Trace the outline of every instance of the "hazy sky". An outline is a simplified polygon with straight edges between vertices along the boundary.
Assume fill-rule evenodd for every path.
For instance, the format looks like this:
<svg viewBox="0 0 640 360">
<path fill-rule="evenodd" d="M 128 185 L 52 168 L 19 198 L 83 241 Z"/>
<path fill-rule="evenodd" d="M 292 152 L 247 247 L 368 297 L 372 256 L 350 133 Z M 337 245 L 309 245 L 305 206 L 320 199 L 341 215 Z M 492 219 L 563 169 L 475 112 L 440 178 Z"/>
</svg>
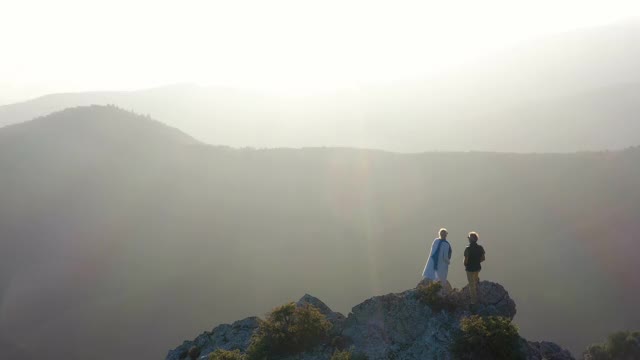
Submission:
<svg viewBox="0 0 640 360">
<path fill-rule="evenodd" d="M 308 1 L 252 1 L 66 0 L 51 1 L 23 0 L 0 0 L 0 46 L 0 103 L 20 100 L 52 92 L 135 89 L 179 82 L 194 82 L 204 85 L 221 85 L 289 93 L 299 91 L 318 91 L 367 83 L 385 82 L 423 77 L 449 66 L 470 61 L 490 51 L 510 46 L 521 41 L 579 28 L 597 26 L 640 16 L 640 1 L 596 1 L 574 0 L 499 1 L 495 0 L 443 1 L 358 1 L 336 0 Z"/>
</svg>

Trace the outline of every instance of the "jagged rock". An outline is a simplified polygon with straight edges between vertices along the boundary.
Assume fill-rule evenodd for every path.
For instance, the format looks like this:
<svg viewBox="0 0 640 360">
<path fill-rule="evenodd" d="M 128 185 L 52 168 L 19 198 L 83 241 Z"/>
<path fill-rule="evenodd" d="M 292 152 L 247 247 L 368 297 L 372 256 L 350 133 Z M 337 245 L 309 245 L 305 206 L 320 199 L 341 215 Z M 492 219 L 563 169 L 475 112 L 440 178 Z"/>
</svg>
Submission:
<svg viewBox="0 0 640 360">
<path fill-rule="evenodd" d="M 374 297 L 354 307 L 348 317 L 342 334 L 351 339 L 354 348 L 367 355 L 370 360 L 385 359 L 411 359 L 446 358 L 451 331 L 457 324 L 457 320 L 451 315 L 444 312 L 434 314 L 430 308 L 418 300 L 415 289 L 398 294 L 391 294 Z"/>
<path fill-rule="evenodd" d="M 316 307 L 333 325 L 330 337 L 333 341 L 316 347 L 310 351 L 285 358 L 282 360 L 328 360 L 335 349 L 353 348 L 357 352 L 365 354 L 369 360 L 385 360 L 389 359 L 402 360 L 439 359 L 445 360 L 453 359 L 449 349 L 462 318 L 471 315 L 468 305 L 470 301 L 469 291 L 467 287 L 461 290 L 453 289 L 442 289 L 439 294 L 456 305 L 452 311 L 433 311 L 430 307 L 419 300 L 417 288 L 402 292 L 373 297 L 354 307 L 346 318 L 341 314 L 333 311 L 319 299 L 307 294 L 302 297 L 295 305 L 299 306 L 310 305 Z M 206 359 L 208 354 L 220 348 L 229 350 L 238 349 L 244 352 L 248 348 L 253 332 L 257 329 L 259 320 L 255 318 L 249 318 L 229 325 L 220 325 L 211 332 L 205 333 L 169 352 L 166 360 L 178 360 L 180 355 L 193 346 L 198 346 L 201 350 L 201 359 Z M 474 314 L 503 316 L 512 320 L 516 313 L 515 304 L 501 285 L 483 280 L 479 285 L 479 303 L 473 310 Z M 528 360 L 557 360 L 574 359 L 568 351 L 555 344 L 547 342 L 534 343 L 523 340 L 523 346 Z"/>
<path fill-rule="evenodd" d="M 516 313 L 516 304 L 509 296 L 507 292 L 502 285 L 487 281 L 481 281 L 478 285 L 478 304 L 473 308 L 474 313 L 484 316 L 501 316 L 513 319 Z M 470 293 L 467 285 L 461 290 L 455 290 L 451 292 L 450 297 L 456 303 L 458 308 L 465 309 L 470 309 Z"/>
<path fill-rule="evenodd" d="M 330 336 L 335 337 L 340 335 L 344 326 L 345 316 L 341 313 L 332 311 L 326 304 L 317 298 L 306 293 L 301 299 L 296 302 L 296 306 L 303 306 L 308 304 L 315 307 L 325 316 L 327 320 L 331 322 L 333 326 L 330 332 Z"/>
<path fill-rule="evenodd" d="M 509 296 L 507 292 L 502 285 L 487 281 L 481 281 L 478 285 L 478 304 L 472 309 L 475 314 L 486 316 L 501 316 L 513 319 L 516 313 L 516 304 Z M 456 308 L 465 313 L 471 310 L 470 305 L 470 292 L 467 285 L 461 290 L 444 287 L 440 290 L 439 295 L 447 298 L 456 305 Z M 422 286 L 427 286 L 433 282 L 427 278 L 418 283 L 417 287 Z"/>
<path fill-rule="evenodd" d="M 301 299 L 296 302 L 296 306 L 302 306 L 307 304 L 316 307 L 329 321 L 333 323 L 335 322 L 344 320 L 345 316 L 341 313 L 332 311 L 327 305 L 317 298 L 306 293 Z"/>
<path fill-rule="evenodd" d="M 259 321 L 258 317 L 251 317 L 229 324 L 222 324 L 215 328 L 210 332 L 205 332 L 192 341 L 186 341 L 181 345 L 175 349 L 170 351 L 165 360 L 180 360 L 183 355 L 189 352 L 190 349 L 195 346 L 199 348 L 201 353 L 200 359 L 206 359 L 210 353 L 218 349 L 233 350 L 237 349 L 244 352 L 248 348 L 253 332 L 257 329 Z"/>
<path fill-rule="evenodd" d="M 554 343 L 550 342 L 542 341 L 544 342 L 527 342 L 526 350 L 527 356 L 527 360 L 573 360 L 574 358 L 568 350 L 562 348 L 558 345 Z"/>
</svg>

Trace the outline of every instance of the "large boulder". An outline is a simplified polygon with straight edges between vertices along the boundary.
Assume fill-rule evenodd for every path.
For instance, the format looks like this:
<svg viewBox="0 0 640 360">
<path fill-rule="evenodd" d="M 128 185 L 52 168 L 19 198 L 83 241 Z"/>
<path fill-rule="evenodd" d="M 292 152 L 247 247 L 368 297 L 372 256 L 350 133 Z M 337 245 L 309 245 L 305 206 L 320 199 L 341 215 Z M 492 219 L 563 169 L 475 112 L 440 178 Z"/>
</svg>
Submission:
<svg viewBox="0 0 640 360">
<path fill-rule="evenodd" d="M 386 359 L 412 359 L 447 358 L 452 331 L 457 325 L 457 321 L 454 316 L 445 312 L 435 313 L 427 306 L 419 301 L 415 289 L 398 294 L 390 294 L 371 298 L 353 308 L 346 321 L 342 335 L 349 339 L 355 349 L 367 355 L 369 360 Z"/>
<path fill-rule="evenodd" d="M 469 287 L 465 286 L 462 290 L 453 290 L 450 295 L 452 301 L 456 303 L 458 308 L 465 310 L 470 310 L 479 315 L 486 316 L 501 316 L 513 319 L 516 314 L 516 304 L 502 285 L 487 281 L 481 281 L 478 285 L 478 304 L 472 307 L 470 299 L 471 299 Z"/>
</svg>

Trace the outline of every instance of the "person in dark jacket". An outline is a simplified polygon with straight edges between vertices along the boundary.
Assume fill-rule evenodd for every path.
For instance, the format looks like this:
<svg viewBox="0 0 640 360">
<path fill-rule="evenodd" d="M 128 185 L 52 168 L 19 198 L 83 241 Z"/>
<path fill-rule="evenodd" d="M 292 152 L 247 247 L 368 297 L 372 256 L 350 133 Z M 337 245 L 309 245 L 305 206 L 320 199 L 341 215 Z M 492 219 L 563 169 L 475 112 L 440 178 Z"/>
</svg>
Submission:
<svg viewBox="0 0 640 360">
<path fill-rule="evenodd" d="M 477 244 L 479 238 L 477 232 L 469 232 L 468 237 L 469 245 L 465 248 L 464 255 L 464 264 L 467 276 L 471 298 L 471 305 L 475 305 L 478 301 L 478 293 L 479 273 L 481 270 L 481 264 L 485 259 L 485 251 L 483 247 Z"/>
</svg>

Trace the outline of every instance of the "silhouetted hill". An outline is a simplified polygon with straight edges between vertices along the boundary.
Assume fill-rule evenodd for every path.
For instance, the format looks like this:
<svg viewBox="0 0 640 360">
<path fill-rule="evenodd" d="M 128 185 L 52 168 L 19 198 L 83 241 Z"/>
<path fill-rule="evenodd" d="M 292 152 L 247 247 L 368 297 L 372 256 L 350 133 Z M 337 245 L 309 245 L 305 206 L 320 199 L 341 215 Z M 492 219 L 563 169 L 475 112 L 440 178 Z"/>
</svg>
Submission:
<svg viewBox="0 0 640 360">
<path fill-rule="evenodd" d="M 97 106 L 67 110 L 35 121 L 0 129 L 0 300 L 0 330 L 11 343 L 24 344 L 29 351 L 55 359 L 160 358 L 168 346 L 216 324 L 263 312 L 304 292 L 313 292 L 339 312 L 375 294 L 398 291 L 415 285 L 426 259 L 428 248 L 439 226 L 448 226 L 454 253 L 449 280 L 458 287 L 467 282 L 460 262 L 467 232 L 476 229 L 488 253 L 481 278 L 504 284 L 521 307 L 515 320 L 525 338 L 551 340 L 577 351 L 617 329 L 637 327 L 640 320 L 636 308 L 640 296 L 634 245 L 640 230 L 636 215 L 640 212 L 640 149 L 613 152 L 543 155 L 480 153 L 429 153 L 404 155 L 379 151 L 328 148 L 239 150 L 201 145 L 185 135 L 152 120 L 111 107 Z"/>
<path fill-rule="evenodd" d="M 640 72 L 636 64 L 640 63 L 640 21 L 566 33 L 524 44 L 487 57 L 484 61 L 452 70 L 427 81 L 381 86 L 366 86 L 315 96 L 278 96 L 221 88 L 206 88 L 185 84 L 132 92 L 104 92 L 50 95 L 22 103 L 0 106 L 0 126 L 24 121 L 72 106 L 99 104 L 111 104 L 151 116 L 195 136 L 206 143 L 239 147 L 249 146 L 261 148 L 326 146 L 372 148 L 403 152 L 443 151 L 561 152 L 614 150 L 640 144 L 640 127 L 637 115 L 640 111 Z"/>
<path fill-rule="evenodd" d="M 81 146 L 101 144 L 109 144 L 115 146 L 165 146 L 193 144 L 197 143 L 193 138 L 178 130 L 156 121 L 147 116 L 137 115 L 123 110 L 114 106 L 93 106 L 70 108 L 41 117 L 18 126 L 6 126 L 0 134 L 3 138 L 3 145 L 12 144 L 11 142 L 20 142 L 28 141 L 41 145 L 52 145 L 57 146 L 64 145 Z"/>
</svg>

